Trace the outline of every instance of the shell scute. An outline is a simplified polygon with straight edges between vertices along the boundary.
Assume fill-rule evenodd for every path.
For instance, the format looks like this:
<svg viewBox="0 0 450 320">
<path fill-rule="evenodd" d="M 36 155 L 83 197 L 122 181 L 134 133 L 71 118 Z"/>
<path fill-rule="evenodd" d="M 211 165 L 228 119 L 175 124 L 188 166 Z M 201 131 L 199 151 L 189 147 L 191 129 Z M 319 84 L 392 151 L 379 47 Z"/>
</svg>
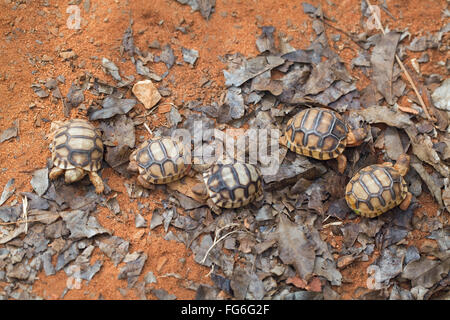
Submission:
<svg viewBox="0 0 450 320">
<path fill-rule="evenodd" d="M 339 114 L 331 110 L 323 108 L 309 108 L 301 111 L 288 121 L 285 132 L 285 136 L 287 140 L 287 147 L 292 151 L 303 155 L 321 160 L 325 160 L 335 158 L 341 154 L 345 148 L 347 139 L 348 129 L 347 125 Z"/>
</svg>

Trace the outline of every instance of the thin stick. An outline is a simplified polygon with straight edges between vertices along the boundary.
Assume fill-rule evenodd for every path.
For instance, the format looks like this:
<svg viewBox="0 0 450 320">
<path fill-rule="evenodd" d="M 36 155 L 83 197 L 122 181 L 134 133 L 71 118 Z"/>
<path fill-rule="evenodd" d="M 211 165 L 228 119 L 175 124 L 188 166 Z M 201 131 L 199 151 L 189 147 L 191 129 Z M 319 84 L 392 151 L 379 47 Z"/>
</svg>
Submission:
<svg viewBox="0 0 450 320">
<path fill-rule="evenodd" d="M 242 230 L 235 230 L 226 234 L 217 240 L 215 239 L 213 244 L 211 246 L 207 251 L 202 261 L 201 260 L 202 265 L 206 260 L 209 254 L 209 253 L 216 244 L 223 240 L 230 235 L 237 232 L 239 232 Z"/>
<path fill-rule="evenodd" d="M 144 126 L 150 135 L 152 135 L 153 134 L 146 122 L 142 123 L 144 124 Z"/>
<path fill-rule="evenodd" d="M 24 223 L 36 222 L 43 221 L 49 219 L 49 217 L 44 217 L 46 218 L 30 219 L 24 220 L 20 220 L 13 222 L 0 223 L 0 226 L 5 226 Z"/>
<path fill-rule="evenodd" d="M 335 26 L 328 22 L 324 19 L 325 20 L 322 20 L 324 24 L 342 33 L 352 40 L 352 42 L 353 42 L 361 48 L 364 49 L 364 46 L 357 41 L 353 36 L 344 30 Z"/>
<path fill-rule="evenodd" d="M 332 222 L 322 226 L 324 227 L 322 228 L 328 228 L 326 227 L 333 226 L 341 225 L 344 223 L 341 221 L 335 221 L 337 222 Z"/>
<path fill-rule="evenodd" d="M 25 234 L 27 234 L 28 228 L 28 213 L 27 215 L 28 200 L 26 196 L 23 197 L 23 202 L 22 206 L 23 210 L 23 216 L 25 223 Z"/>
<path fill-rule="evenodd" d="M 431 120 L 436 121 L 436 119 L 431 117 L 429 113 L 428 109 L 423 100 L 409 73 L 400 59 L 396 53 L 395 56 L 397 62 L 400 66 L 406 77 L 408 81 L 411 85 L 415 93 L 418 98 L 421 105 L 428 120 Z M 369 9 L 374 17 L 376 22 L 377 22 L 379 29 L 381 29 L 382 33 L 385 34 L 385 31 L 380 19 L 380 17 L 374 11 L 372 6 L 369 0 L 366 0 L 367 5 L 368 3 Z"/>
</svg>

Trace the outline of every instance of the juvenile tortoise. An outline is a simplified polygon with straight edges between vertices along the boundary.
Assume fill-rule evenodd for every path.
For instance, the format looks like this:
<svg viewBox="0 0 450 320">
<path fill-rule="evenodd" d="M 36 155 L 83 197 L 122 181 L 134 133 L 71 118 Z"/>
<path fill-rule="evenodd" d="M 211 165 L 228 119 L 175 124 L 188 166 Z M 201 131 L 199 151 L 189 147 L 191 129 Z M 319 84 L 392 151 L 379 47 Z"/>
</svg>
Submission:
<svg viewBox="0 0 450 320">
<path fill-rule="evenodd" d="M 153 189 L 155 184 L 166 184 L 180 179 L 188 173 L 191 167 L 191 153 L 189 149 L 185 147 L 182 143 L 169 137 L 162 137 L 144 141 L 130 156 L 130 162 L 128 166 L 128 170 L 139 174 L 137 180 L 140 185 L 149 189 Z"/>
<path fill-rule="evenodd" d="M 262 199 L 263 195 L 261 172 L 258 167 L 251 164 L 237 162 L 235 163 L 219 163 L 215 164 L 205 172 L 203 174 L 203 182 L 194 186 L 192 190 L 198 197 L 206 201 L 207 205 L 218 215 L 221 211 L 219 207 L 226 208 L 237 208 L 245 206 L 253 201 Z"/>
<path fill-rule="evenodd" d="M 64 173 L 66 183 L 72 183 L 81 180 L 87 173 L 98 194 L 104 192 L 104 184 L 97 172 L 102 167 L 103 149 L 103 143 L 101 137 L 101 132 L 88 121 L 81 119 L 73 119 L 64 122 L 60 121 L 53 122 L 51 126 L 51 135 L 53 139 L 51 146 L 52 154 L 53 167 L 49 174 L 50 179 L 55 179 Z"/>
<path fill-rule="evenodd" d="M 362 128 L 351 130 L 349 126 L 337 112 L 321 107 L 315 107 L 302 110 L 290 119 L 287 123 L 284 135 L 280 137 L 280 143 L 293 152 L 320 160 L 325 160 L 337 158 L 339 172 L 343 173 L 346 167 L 347 161 L 346 157 L 342 154 L 346 146 L 356 146 L 362 143 L 367 134 L 366 129 Z"/>
<path fill-rule="evenodd" d="M 378 165 L 378 164 L 368 166 L 360 170 L 350 181 L 346 186 L 345 197 L 348 206 L 356 213 L 362 216 L 371 218 L 378 216 L 399 205 L 400 209 L 406 210 L 411 202 L 412 194 L 408 191 L 406 182 L 403 178 L 408 171 L 410 158 L 407 154 L 403 154 L 399 156 L 395 165 L 389 162 Z"/>
</svg>

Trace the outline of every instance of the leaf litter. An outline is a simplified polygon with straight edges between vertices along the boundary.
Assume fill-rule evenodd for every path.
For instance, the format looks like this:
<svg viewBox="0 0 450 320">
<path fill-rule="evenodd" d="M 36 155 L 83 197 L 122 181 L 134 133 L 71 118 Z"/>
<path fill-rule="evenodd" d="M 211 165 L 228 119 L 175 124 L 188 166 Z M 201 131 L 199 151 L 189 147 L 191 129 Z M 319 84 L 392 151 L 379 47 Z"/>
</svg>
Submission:
<svg viewBox="0 0 450 320">
<path fill-rule="evenodd" d="M 375 244 L 380 252 L 378 258 L 369 266 L 368 277 L 373 280 L 373 291 L 361 296 L 398 299 L 424 298 L 445 285 L 442 275 L 448 268 L 448 244 L 442 236 L 449 234 L 438 218 L 427 224 L 433 226 L 431 236 L 439 245 L 431 260 L 428 254 L 404 245 L 404 239 L 421 224 L 412 218 L 413 209 L 403 214 L 394 210 L 378 220 L 355 220 L 356 216 L 348 211 L 342 197 L 324 188 L 330 177 L 334 166 L 284 152 L 280 171 L 274 176 L 264 176 L 266 199 L 263 205 L 224 212 L 221 216 L 213 216 L 209 210 L 186 195 L 168 189 L 182 209 L 164 205 L 164 210 L 153 210 L 149 230 L 162 226 L 167 235 L 171 234 L 191 248 L 196 262 L 212 267 L 211 278 L 215 286 L 195 285 L 198 299 L 219 298 L 220 290 L 237 299 L 323 299 L 340 297 L 334 290 L 344 282 L 343 275 L 348 265 L 373 256 Z M 255 43 L 260 55 L 251 58 L 237 54 L 220 57 L 229 64 L 223 75 L 227 86 L 223 101 L 196 106 L 207 122 L 219 117 L 217 110 L 227 110 L 223 123 L 243 124 L 247 122 L 280 129 L 290 116 L 314 101 L 329 105 L 351 121 L 355 114 L 364 120 L 386 150 L 382 155 L 385 161 L 395 161 L 402 150 L 415 154 L 411 166 L 417 181 L 422 182 L 443 205 L 448 184 L 438 182 L 449 177 L 443 154 L 447 151 L 445 142 L 439 146 L 445 133 L 432 124 L 418 128 L 424 112 L 405 113 L 398 98 L 410 90 L 401 81 L 395 59 L 396 49 L 403 40 L 401 32 L 396 31 L 361 41 L 364 46 L 352 66 L 373 71 L 371 78 L 379 99 L 373 104 L 359 103 L 364 95 L 356 87 L 345 66 L 329 45 L 326 37 L 327 25 L 319 18 L 325 15 L 320 9 L 303 2 L 304 11 L 312 15 L 316 38 L 309 47 L 297 49 L 282 43 L 278 49 L 274 40 L 275 26 L 264 26 Z M 89 282 L 102 267 L 102 260 L 90 261 L 95 246 L 117 266 L 121 264 L 119 279 L 127 279 L 127 286 L 162 299 L 177 298 L 164 290 L 143 288 L 138 279 L 149 257 L 143 252 L 128 253 L 130 243 L 102 227 L 92 213 L 98 204 L 105 205 L 116 215 L 122 214 L 115 201 L 96 194 L 88 187 L 82 186 L 82 195 L 72 198 L 78 188 L 44 180 L 46 175 L 40 172 L 32 183 L 36 194 L 27 196 L 41 212 L 29 215 L 29 228 L 27 232 L 21 216 L 22 206 L 17 204 L 0 208 L 0 219 L 6 223 L 20 221 L 15 225 L 0 226 L 0 243 L 17 247 L 26 242 L 33 248 L 32 256 L 43 263 L 25 261 L 25 252 L 0 251 L 0 264 L 11 287 L 4 290 L 15 296 L 13 286 L 17 281 L 32 282 L 41 269 L 48 275 L 63 268 L 67 274 Z M 124 176 L 127 172 L 118 168 L 125 165 L 130 152 L 135 146 L 134 99 L 125 99 L 118 89 L 129 89 L 134 80 L 124 82 L 119 69 L 110 59 L 102 58 L 102 67 L 118 84 L 109 86 L 94 79 L 93 86 L 74 82 L 66 101 L 70 108 L 76 108 L 84 102 L 84 90 L 107 95 L 97 100 L 97 107 L 89 109 L 90 120 L 99 120 L 104 136 L 107 164 Z M 121 48 L 135 64 L 137 73 L 156 81 L 157 77 L 146 64 L 152 60 L 135 46 L 131 24 L 124 34 Z M 345 150 L 351 166 L 357 168 L 373 157 L 374 149 L 364 147 Z M 199 11 L 206 18 L 213 12 L 215 1 L 177 1 Z M 167 43 L 158 58 L 170 69 L 177 63 L 174 51 Z M 407 49 L 416 50 L 435 47 L 432 37 L 414 39 Z M 344 236 L 341 249 L 323 239 L 325 229 Z M 195 50 L 182 48 L 183 60 L 194 67 L 198 56 Z M 145 196 L 145 192 L 132 184 L 126 184 L 127 194 L 134 199 Z M 168 118 L 173 126 L 187 123 L 174 107 Z M 430 102 L 442 109 L 442 89 L 436 91 L 434 86 Z M 136 227 L 147 228 L 146 219 L 138 212 L 135 219 Z M 17 135 L 19 130 L 2 133 L 2 142 Z M 8 186 L 4 188 L 3 203 L 13 194 Z M 408 291 L 397 285 L 406 279 L 412 288 Z M 241 264 L 235 266 L 233 254 L 239 256 Z M 55 241 L 55 245 L 45 250 L 48 241 Z M 175 227 L 177 232 L 171 233 L 170 226 Z M 224 253 L 223 248 L 230 250 L 231 254 Z M 383 290 L 392 286 L 391 293 Z M 51 263 L 56 253 L 56 264 Z M 357 112 L 349 115 L 347 109 Z M 274 79 L 277 72 L 283 75 Z M 343 188 L 343 182 L 335 188 Z"/>
</svg>

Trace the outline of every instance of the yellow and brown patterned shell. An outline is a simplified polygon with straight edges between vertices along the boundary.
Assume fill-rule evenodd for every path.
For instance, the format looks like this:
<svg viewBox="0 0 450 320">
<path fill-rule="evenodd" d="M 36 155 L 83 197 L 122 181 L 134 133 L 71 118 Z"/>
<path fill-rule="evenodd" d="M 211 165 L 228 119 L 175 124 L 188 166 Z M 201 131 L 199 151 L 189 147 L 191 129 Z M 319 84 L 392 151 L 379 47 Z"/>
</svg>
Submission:
<svg viewBox="0 0 450 320">
<path fill-rule="evenodd" d="M 347 185 L 345 198 L 348 205 L 354 212 L 362 216 L 371 218 L 378 216 L 397 206 L 404 200 L 407 195 L 407 185 L 404 179 L 394 167 L 387 165 L 371 165 L 360 170 L 350 181 Z"/>
<path fill-rule="evenodd" d="M 209 197 L 217 206 L 225 208 L 238 208 L 246 205 L 252 202 L 261 196 L 263 192 L 262 187 L 262 180 L 260 170 L 254 165 L 242 163 L 235 163 L 233 164 L 216 164 L 204 173 L 204 179 Z"/>
<path fill-rule="evenodd" d="M 166 184 L 181 179 L 189 170 L 191 166 L 191 154 L 189 149 L 185 148 L 183 144 L 168 137 L 164 137 L 159 139 L 154 139 L 146 141 L 135 151 L 132 157 L 138 164 L 140 175 L 147 181 L 153 184 Z"/>
<path fill-rule="evenodd" d="M 320 160 L 326 160 L 338 157 L 346 147 L 348 130 L 347 125 L 339 114 L 331 110 L 323 108 L 310 108 L 301 111 L 288 121 L 285 132 L 285 137 L 287 142 L 286 146 L 293 152 Z"/>
<path fill-rule="evenodd" d="M 59 168 L 64 169 L 82 168 L 87 171 L 97 171 L 101 168 L 103 155 L 103 145 L 100 131 L 93 126 L 89 121 L 81 119 L 74 119 L 63 123 L 53 132 L 52 153 L 52 160 L 54 165 Z"/>
</svg>

